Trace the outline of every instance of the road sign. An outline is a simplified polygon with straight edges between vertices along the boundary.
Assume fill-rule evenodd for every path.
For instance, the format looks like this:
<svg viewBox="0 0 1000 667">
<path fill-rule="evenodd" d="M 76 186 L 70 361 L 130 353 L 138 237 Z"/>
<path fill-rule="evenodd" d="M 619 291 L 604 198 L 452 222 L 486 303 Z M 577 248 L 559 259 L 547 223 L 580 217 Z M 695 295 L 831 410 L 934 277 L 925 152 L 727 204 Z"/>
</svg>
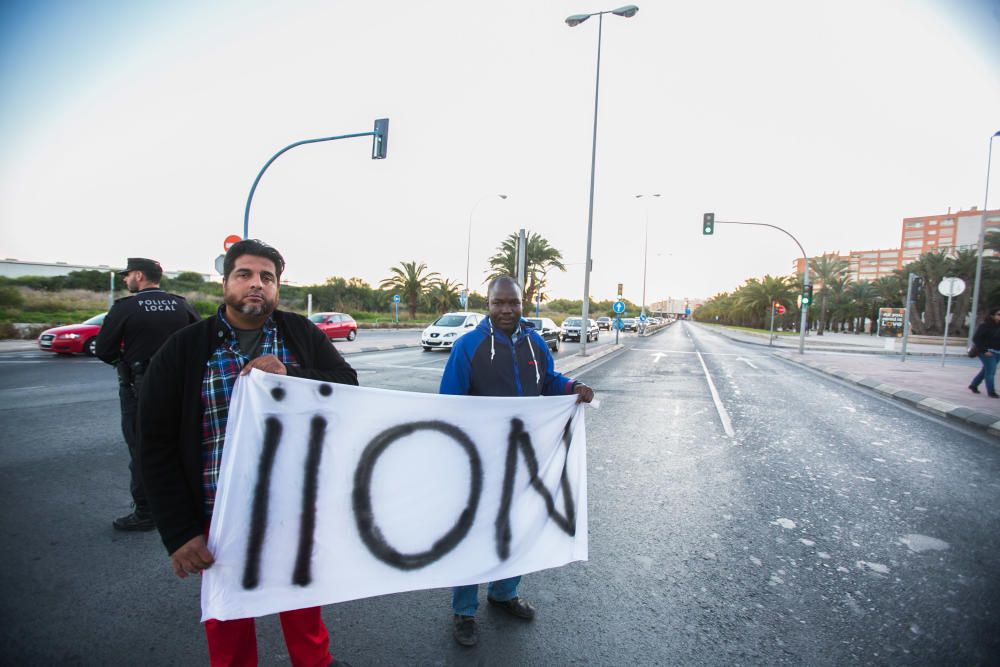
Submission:
<svg viewBox="0 0 1000 667">
<path fill-rule="evenodd" d="M 639 322 L 645 322 L 647 319 L 647 317 L 645 313 L 641 313 L 638 319 L 641 321 Z"/>
<path fill-rule="evenodd" d="M 786 312 L 786 308 L 784 306 L 780 304 L 775 304 L 775 309 L 778 314 L 783 314 Z"/>
<path fill-rule="evenodd" d="M 616 301 L 613 305 L 613 311 L 618 314 L 624 313 L 625 308 L 625 304 L 621 301 Z"/>
<path fill-rule="evenodd" d="M 944 277 L 938 286 L 938 290 L 943 296 L 950 297 L 958 296 L 964 292 L 966 287 L 965 283 L 961 278 L 953 277 Z"/>
<path fill-rule="evenodd" d="M 613 324 L 614 328 L 619 331 L 623 329 L 624 325 L 622 320 L 621 317 L 617 317 L 614 321 Z"/>
<path fill-rule="evenodd" d="M 400 295 L 396 294 L 394 296 L 393 294 L 393 299 L 394 303 L 399 303 L 401 299 L 400 300 Z"/>
<path fill-rule="evenodd" d="M 228 251 L 232 245 L 242 240 L 242 239 L 239 235 L 231 234 L 224 239 L 224 243 L 223 245 L 224 251 Z"/>
<path fill-rule="evenodd" d="M 216 270 L 219 275 L 224 275 L 224 265 L 225 255 L 223 254 L 216 257 L 214 265 Z"/>
<path fill-rule="evenodd" d="M 689 308 L 685 308 L 684 314 L 687 316 L 690 316 L 691 314 L 691 309 Z"/>
</svg>

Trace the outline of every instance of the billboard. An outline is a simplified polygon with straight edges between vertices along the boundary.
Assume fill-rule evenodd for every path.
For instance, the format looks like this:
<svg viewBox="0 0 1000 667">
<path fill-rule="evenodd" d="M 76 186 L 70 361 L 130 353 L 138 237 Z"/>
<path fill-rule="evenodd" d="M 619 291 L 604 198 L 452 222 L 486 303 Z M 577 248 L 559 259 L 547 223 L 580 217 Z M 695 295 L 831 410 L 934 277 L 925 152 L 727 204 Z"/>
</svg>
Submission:
<svg viewBox="0 0 1000 667">
<path fill-rule="evenodd" d="M 904 325 L 905 309 L 901 308 L 880 308 L 878 316 L 878 337 L 902 337 L 904 332 Z"/>
</svg>

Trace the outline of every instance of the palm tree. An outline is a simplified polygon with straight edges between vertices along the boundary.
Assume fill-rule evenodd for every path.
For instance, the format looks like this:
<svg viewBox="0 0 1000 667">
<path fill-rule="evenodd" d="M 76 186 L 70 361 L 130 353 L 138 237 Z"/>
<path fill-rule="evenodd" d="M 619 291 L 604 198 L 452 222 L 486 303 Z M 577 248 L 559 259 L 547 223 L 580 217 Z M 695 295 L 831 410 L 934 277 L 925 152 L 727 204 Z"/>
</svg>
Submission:
<svg viewBox="0 0 1000 667">
<path fill-rule="evenodd" d="M 550 245 L 548 241 L 539 234 L 532 232 L 527 235 L 526 250 L 526 282 L 522 296 L 524 303 L 532 303 L 537 292 L 545 287 L 546 273 L 551 269 L 566 270 L 560 251 Z M 518 234 L 511 234 L 498 246 L 497 253 L 489 259 L 490 271 L 489 280 L 503 275 L 516 276 L 517 268 L 517 256 Z"/>
<path fill-rule="evenodd" d="M 863 332 L 866 319 L 872 314 L 876 316 L 871 318 L 871 322 L 876 322 L 877 314 L 870 312 L 878 296 L 877 288 L 870 281 L 862 281 L 852 284 L 847 290 L 847 296 L 850 307 L 850 315 L 853 320 L 854 333 L 859 334 Z"/>
<path fill-rule="evenodd" d="M 819 282 L 821 286 L 819 292 L 821 308 L 817 335 L 823 335 L 826 325 L 827 298 L 830 293 L 830 286 L 834 280 L 847 272 L 849 262 L 831 253 L 810 260 L 810 269 L 814 277 L 814 283 Z"/>
<path fill-rule="evenodd" d="M 795 298 L 791 280 L 784 276 L 777 277 L 766 275 L 761 280 L 753 279 L 748 279 L 739 290 L 736 299 L 738 306 L 751 318 L 753 325 L 764 325 L 769 308 L 773 307 L 774 303 L 788 304 Z"/>
<path fill-rule="evenodd" d="M 442 281 L 438 281 L 432 286 L 427 295 L 432 309 L 442 314 L 448 312 L 457 303 L 460 283 L 446 279 Z"/>
<path fill-rule="evenodd" d="M 400 266 L 390 267 L 390 271 L 393 275 L 381 281 L 380 288 L 394 288 L 399 291 L 408 305 L 411 320 L 415 318 L 418 304 L 421 297 L 428 289 L 438 282 L 439 273 L 434 272 L 426 273 L 427 267 L 425 263 L 417 264 L 416 260 L 411 262 L 400 262 Z"/>
</svg>

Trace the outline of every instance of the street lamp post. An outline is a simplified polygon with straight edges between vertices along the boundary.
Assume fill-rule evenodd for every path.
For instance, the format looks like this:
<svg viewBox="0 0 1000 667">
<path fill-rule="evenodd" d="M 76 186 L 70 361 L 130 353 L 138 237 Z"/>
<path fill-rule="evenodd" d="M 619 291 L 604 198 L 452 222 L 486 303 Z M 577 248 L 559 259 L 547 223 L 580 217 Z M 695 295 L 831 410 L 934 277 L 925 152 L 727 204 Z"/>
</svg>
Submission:
<svg viewBox="0 0 1000 667">
<path fill-rule="evenodd" d="M 499 197 L 501 199 L 506 200 L 509 195 L 503 194 L 487 195 L 478 200 L 470 212 L 469 218 L 467 240 L 467 261 L 465 285 L 463 290 L 465 295 L 463 308 L 468 309 L 468 297 L 471 292 L 469 284 L 470 276 L 471 239 L 471 233 L 473 214 L 480 203 L 493 196 Z"/>
<path fill-rule="evenodd" d="M 645 316 L 646 308 L 647 267 L 648 257 L 648 225 L 649 219 L 648 206 L 645 209 L 645 230 L 644 253 L 643 278 L 642 305 L 641 314 Z M 652 194 L 651 197 L 659 198 L 661 194 Z M 645 195 L 639 194 L 634 196 L 639 199 Z"/>
<path fill-rule="evenodd" d="M 972 339 L 977 322 L 979 297 L 981 278 L 988 205 L 988 198 L 992 147 L 993 139 L 1000 136 L 1000 130 L 990 136 L 989 145 L 985 192 L 981 227 L 979 231 L 977 251 L 977 259 L 972 298 L 971 316 L 968 337 L 968 345 L 972 346 Z"/>
<path fill-rule="evenodd" d="M 591 256 L 595 179 L 596 153 L 601 51 L 601 44 L 603 21 L 603 15 L 608 13 L 627 18 L 634 16 L 638 12 L 638 7 L 634 5 L 626 5 L 613 10 L 609 10 L 585 14 L 578 14 L 565 18 L 566 23 L 571 27 L 575 27 L 589 18 L 596 15 L 599 19 L 595 91 L 591 171 L 585 269 L 585 279 L 582 309 L 582 327 L 587 327 L 589 320 L 589 285 L 592 261 Z M 580 356 L 586 356 L 586 340 L 581 335 L 580 348 Z"/>
</svg>

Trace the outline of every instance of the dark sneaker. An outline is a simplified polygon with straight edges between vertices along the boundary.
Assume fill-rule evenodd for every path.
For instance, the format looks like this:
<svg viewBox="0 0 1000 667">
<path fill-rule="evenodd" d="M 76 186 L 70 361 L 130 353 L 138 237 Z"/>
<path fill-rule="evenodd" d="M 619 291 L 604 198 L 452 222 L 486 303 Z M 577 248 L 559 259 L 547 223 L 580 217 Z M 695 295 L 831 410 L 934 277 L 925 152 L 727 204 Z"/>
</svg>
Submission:
<svg viewBox="0 0 1000 667">
<path fill-rule="evenodd" d="M 155 523 L 151 515 L 146 513 L 133 512 L 131 514 L 117 518 L 113 522 L 113 527 L 118 530 L 125 531 L 148 531 L 155 528 Z"/>
<path fill-rule="evenodd" d="M 969 388 L 973 393 L 979 394 L 980 393 L 979 388 L 973 385 L 969 385 L 968 389 Z"/>
<path fill-rule="evenodd" d="M 478 643 L 479 633 L 477 622 L 474 616 L 468 616 L 454 615 L 454 622 L 453 635 L 457 643 L 463 646 L 474 646 Z"/>
<path fill-rule="evenodd" d="M 496 600 L 488 597 L 488 602 L 492 605 L 502 609 L 513 616 L 526 620 L 530 620 L 534 618 L 535 614 L 535 610 L 532 605 L 518 597 L 505 601 Z"/>
<path fill-rule="evenodd" d="M 988 392 L 988 394 L 987 395 L 992 398 L 1000 398 L 1000 394 L 998 394 L 995 392 Z"/>
</svg>

